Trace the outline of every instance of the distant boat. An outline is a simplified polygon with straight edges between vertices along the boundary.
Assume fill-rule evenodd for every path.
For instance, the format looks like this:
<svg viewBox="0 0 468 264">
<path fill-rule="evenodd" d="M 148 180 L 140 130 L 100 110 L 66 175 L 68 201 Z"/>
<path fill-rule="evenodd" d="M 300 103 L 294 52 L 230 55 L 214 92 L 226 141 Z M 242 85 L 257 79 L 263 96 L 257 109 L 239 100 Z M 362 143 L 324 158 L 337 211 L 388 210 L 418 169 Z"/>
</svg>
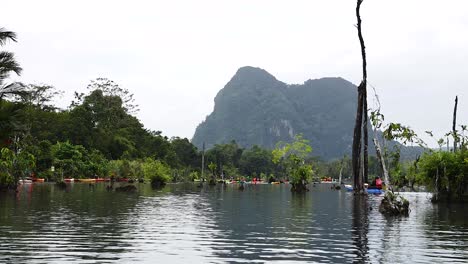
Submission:
<svg viewBox="0 0 468 264">
<path fill-rule="evenodd" d="M 33 178 L 32 181 L 35 182 L 45 182 L 45 179 L 43 178 Z"/>
<path fill-rule="evenodd" d="M 97 182 L 101 182 L 110 181 L 110 179 L 108 178 L 96 178 L 95 181 Z"/>
<path fill-rule="evenodd" d="M 20 179 L 19 182 L 21 184 L 31 184 L 33 181 L 30 179 Z"/>
<path fill-rule="evenodd" d="M 73 178 L 66 178 L 65 177 L 64 182 L 73 182 L 76 180 Z"/>
<path fill-rule="evenodd" d="M 88 178 L 86 179 L 78 179 L 76 180 L 80 182 L 89 183 L 96 182 L 96 179 Z"/>
</svg>

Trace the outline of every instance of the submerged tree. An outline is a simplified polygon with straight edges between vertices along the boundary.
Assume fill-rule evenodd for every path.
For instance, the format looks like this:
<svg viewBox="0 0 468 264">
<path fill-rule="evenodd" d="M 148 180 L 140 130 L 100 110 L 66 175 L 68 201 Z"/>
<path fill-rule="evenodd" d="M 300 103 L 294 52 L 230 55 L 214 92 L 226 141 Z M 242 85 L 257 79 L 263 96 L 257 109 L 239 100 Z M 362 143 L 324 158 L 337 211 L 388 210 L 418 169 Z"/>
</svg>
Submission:
<svg viewBox="0 0 468 264">
<path fill-rule="evenodd" d="M 216 174 L 217 166 L 215 163 L 211 162 L 208 166 L 209 169 L 211 173 L 211 176 L 209 180 L 209 185 L 212 185 L 210 186 L 216 185 L 216 176 L 217 178 Z"/>
<path fill-rule="evenodd" d="M 367 179 L 368 171 L 368 137 L 367 114 L 367 65 L 364 41 L 362 33 L 360 9 L 363 0 L 357 0 L 356 14 L 357 20 L 358 37 L 360 42 L 363 65 L 362 66 L 363 78 L 358 88 L 358 98 L 357 111 L 353 137 L 352 156 L 352 162 L 354 182 L 353 187 L 356 192 L 362 192 L 364 188 L 364 179 Z M 364 145 L 363 150 L 363 176 L 361 176 L 361 157 L 362 141 Z M 362 130 L 364 130 L 363 136 L 362 134 Z"/>
<path fill-rule="evenodd" d="M 309 145 L 309 141 L 303 138 L 301 134 L 295 136 L 294 141 L 291 143 L 278 142 L 275 148 L 272 153 L 273 157 L 273 163 L 277 164 L 281 164 L 286 170 L 286 172 L 290 179 L 290 182 L 292 186 L 291 190 L 292 192 L 301 193 L 308 191 L 307 185 L 308 181 L 312 175 L 312 166 L 305 164 L 305 160 L 309 155 L 313 148 Z"/>
</svg>

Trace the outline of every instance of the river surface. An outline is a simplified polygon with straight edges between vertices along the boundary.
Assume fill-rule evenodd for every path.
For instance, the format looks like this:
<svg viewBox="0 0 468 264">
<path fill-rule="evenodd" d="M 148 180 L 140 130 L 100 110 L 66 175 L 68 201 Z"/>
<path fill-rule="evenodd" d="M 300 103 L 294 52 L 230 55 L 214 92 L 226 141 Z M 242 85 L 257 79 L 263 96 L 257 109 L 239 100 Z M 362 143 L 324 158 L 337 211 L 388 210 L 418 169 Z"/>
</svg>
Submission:
<svg viewBox="0 0 468 264">
<path fill-rule="evenodd" d="M 468 212 L 462 205 L 431 205 L 429 193 L 403 193 L 410 201 L 411 212 L 409 217 L 399 218 L 387 218 L 378 213 L 378 204 L 382 197 L 358 198 L 344 191 L 332 191 L 324 184 L 314 187 L 306 195 L 292 195 L 288 185 L 248 185 L 244 191 L 239 191 L 235 185 L 199 188 L 193 184 L 175 184 L 158 191 L 152 190 L 148 184 L 139 184 L 137 193 L 119 193 L 106 191 L 105 184 L 71 184 L 65 192 L 49 183 L 22 185 L 18 194 L 0 194 L 0 263 L 250 263 L 468 263 Z"/>
</svg>

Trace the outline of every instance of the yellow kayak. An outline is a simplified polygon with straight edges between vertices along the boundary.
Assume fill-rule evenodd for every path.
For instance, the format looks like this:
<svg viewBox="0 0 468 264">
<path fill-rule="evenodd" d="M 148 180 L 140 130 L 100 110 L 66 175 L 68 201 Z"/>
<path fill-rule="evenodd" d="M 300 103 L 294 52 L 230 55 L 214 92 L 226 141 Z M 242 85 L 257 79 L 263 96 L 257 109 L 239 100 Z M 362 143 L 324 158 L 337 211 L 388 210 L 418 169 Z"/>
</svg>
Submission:
<svg viewBox="0 0 468 264">
<path fill-rule="evenodd" d="M 96 179 L 79 179 L 80 182 L 91 183 L 92 182 L 96 182 Z"/>
</svg>

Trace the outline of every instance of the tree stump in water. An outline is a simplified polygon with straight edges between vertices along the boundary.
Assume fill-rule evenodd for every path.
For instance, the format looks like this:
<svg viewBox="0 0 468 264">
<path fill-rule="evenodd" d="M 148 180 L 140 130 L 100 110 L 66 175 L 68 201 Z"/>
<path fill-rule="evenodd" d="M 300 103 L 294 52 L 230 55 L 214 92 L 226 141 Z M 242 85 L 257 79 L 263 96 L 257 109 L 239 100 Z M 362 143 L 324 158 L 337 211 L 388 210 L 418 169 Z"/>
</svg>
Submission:
<svg viewBox="0 0 468 264">
<path fill-rule="evenodd" d="M 167 184 L 166 183 L 162 181 L 157 179 L 153 179 L 151 182 L 151 187 L 154 189 L 158 189 L 163 187 Z"/>
<path fill-rule="evenodd" d="M 399 215 L 408 216 L 409 214 L 409 201 L 400 195 L 392 193 L 391 191 L 387 191 L 379 207 L 379 212 L 380 212 L 385 215 L 392 216 L 401 216 Z"/>
<path fill-rule="evenodd" d="M 115 187 L 115 191 L 120 192 L 134 192 L 138 189 L 133 185 L 127 185 L 125 186 L 120 186 L 116 188 Z"/>
<path fill-rule="evenodd" d="M 306 185 L 307 184 L 301 183 L 291 183 L 292 187 L 291 188 L 291 192 L 296 193 L 304 193 L 309 191 L 309 190 Z"/>
<path fill-rule="evenodd" d="M 55 185 L 59 188 L 62 189 L 66 189 L 67 186 L 65 182 L 63 181 L 58 181 L 58 183 L 57 181 Z"/>
<path fill-rule="evenodd" d="M 216 179 L 210 179 L 208 185 L 210 186 L 214 186 L 218 183 L 216 183 Z"/>
</svg>

